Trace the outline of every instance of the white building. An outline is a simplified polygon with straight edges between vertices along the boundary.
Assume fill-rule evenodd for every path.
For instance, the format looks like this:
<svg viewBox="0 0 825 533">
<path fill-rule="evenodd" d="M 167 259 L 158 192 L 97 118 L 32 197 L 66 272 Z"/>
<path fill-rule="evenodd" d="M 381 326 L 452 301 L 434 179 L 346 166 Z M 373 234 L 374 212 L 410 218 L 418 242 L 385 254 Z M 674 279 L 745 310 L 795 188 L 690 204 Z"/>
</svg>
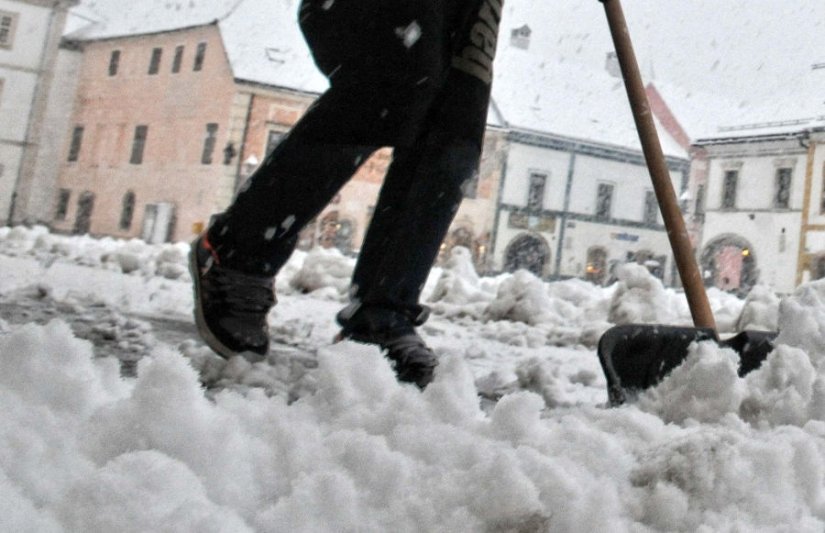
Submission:
<svg viewBox="0 0 825 533">
<path fill-rule="evenodd" d="M 758 282 L 768 285 L 781 293 L 789 293 L 801 282 L 825 277 L 825 150 L 825 118 L 814 118 L 733 128 L 715 137 L 697 141 L 697 145 L 705 150 L 707 159 L 707 183 L 702 204 L 699 208 L 704 216 L 701 262 L 707 284 L 726 290 L 745 292 Z"/>
<path fill-rule="evenodd" d="M 0 0 L 0 224 L 29 218 L 35 206 L 43 205 L 37 195 L 38 186 L 33 180 L 49 95 L 54 75 L 55 61 L 66 18 L 67 9 L 76 4 L 78 0 Z"/>
<path fill-rule="evenodd" d="M 624 88 L 611 54 L 601 69 L 570 62 L 550 63 L 542 54 L 533 52 L 523 30 L 501 47 L 499 61 L 508 68 L 499 70 L 494 87 L 495 108 L 508 131 L 509 142 L 493 236 L 493 270 L 506 271 L 525 268 L 544 278 L 582 277 L 598 283 L 610 282 L 615 265 L 627 262 L 643 263 L 668 283 L 675 282 L 671 252 Z M 680 194 L 687 185 L 689 165 L 687 143 L 681 144 L 659 123 L 659 136 L 668 161 L 675 191 Z"/>
</svg>

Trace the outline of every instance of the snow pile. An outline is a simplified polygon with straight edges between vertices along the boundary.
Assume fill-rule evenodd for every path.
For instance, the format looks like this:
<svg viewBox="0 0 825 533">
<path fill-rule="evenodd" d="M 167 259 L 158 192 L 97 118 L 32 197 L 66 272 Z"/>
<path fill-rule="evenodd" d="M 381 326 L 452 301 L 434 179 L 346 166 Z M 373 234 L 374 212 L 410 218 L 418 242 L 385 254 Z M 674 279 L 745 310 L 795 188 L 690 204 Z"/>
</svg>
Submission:
<svg viewBox="0 0 825 533">
<path fill-rule="evenodd" d="M 573 323 L 581 314 L 581 310 L 573 304 L 564 300 L 551 298 L 547 288 L 546 283 L 527 270 L 519 270 L 500 284 L 495 300 L 491 302 L 485 311 L 485 317 L 489 320 L 509 320 L 534 325 L 545 323 L 560 325 Z"/>
<path fill-rule="evenodd" d="M 135 377 L 121 378 L 116 358 L 100 358 L 60 320 L 45 325 L 0 323 L 0 531 L 457 531 L 822 531 L 825 527 L 825 349 L 825 281 L 804 286 L 780 304 L 778 346 L 759 369 L 740 379 L 735 353 L 708 342 L 693 346 L 688 361 L 634 404 L 606 410 L 604 383 L 594 351 L 574 346 L 583 330 L 600 327 L 616 292 L 624 290 L 630 301 L 624 309 L 641 314 L 679 297 L 638 274 L 627 286 L 604 290 L 575 280 L 549 284 L 521 273 L 468 286 L 500 288 L 488 305 L 502 310 L 503 320 L 478 321 L 467 315 L 436 315 L 422 328 L 441 360 L 434 383 L 424 391 L 397 383 L 390 365 L 377 349 L 348 342 L 330 344 L 334 311 L 341 307 L 324 293 L 285 293 L 273 313 L 273 335 L 297 344 L 278 347 L 268 364 L 251 365 L 239 358 L 224 362 L 191 338 L 179 344 L 147 343 Z M 122 273 L 97 260 L 92 268 L 59 258 L 52 263 L 31 252 L 33 239 L 18 239 L 16 257 L 0 256 L 0 295 L 21 304 L 49 301 L 66 306 L 60 315 L 102 316 L 100 336 L 125 334 L 128 325 L 97 310 L 99 302 L 118 310 L 191 313 L 191 287 L 187 281 Z M 460 308 L 463 288 L 445 280 L 441 298 Z M 66 238 L 67 257 L 79 257 L 92 246 Z M 444 269 L 465 280 L 473 278 L 460 262 Z M 737 306 L 720 293 L 711 299 L 734 312 Z M 142 273 L 157 251 L 140 255 Z M 303 256 L 287 269 L 301 270 Z M 200 380 L 216 388 L 205 393 Z"/>
<path fill-rule="evenodd" d="M 305 255 L 302 266 L 290 279 L 290 286 L 302 292 L 311 292 L 329 288 L 335 291 L 327 291 L 327 295 L 332 298 L 337 299 L 347 294 L 350 284 L 355 262 L 354 259 L 345 256 L 336 248 L 327 249 L 321 248 L 316 248 Z"/>
<path fill-rule="evenodd" d="M 802 286 L 790 297 L 783 300 L 780 306 L 779 324 L 780 334 L 776 342 L 800 348 L 810 355 L 814 364 L 818 367 L 822 367 L 825 360 L 825 309 L 825 280 L 820 280 Z"/>
<path fill-rule="evenodd" d="M 716 343 L 708 341 L 693 345 L 684 364 L 678 367 L 656 387 L 641 397 L 640 406 L 661 416 L 667 421 L 683 422 L 689 419 L 705 422 L 716 422 L 733 413 L 756 426 L 767 424 L 772 426 L 793 425 L 801 427 L 814 420 L 825 420 L 825 345 L 822 341 L 825 330 L 825 280 L 801 286 L 794 295 L 783 300 L 778 319 L 780 334 L 775 343 L 775 349 L 759 367 L 744 378 L 737 377 L 738 355 L 732 350 L 719 347 Z"/>
<path fill-rule="evenodd" d="M 617 286 L 612 298 L 608 312 L 608 321 L 616 325 L 654 323 L 676 325 L 685 323 L 684 315 L 659 280 L 653 276 L 644 266 L 633 263 L 627 263 L 616 268 L 616 273 L 618 280 Z"/>
<path fill-rule="evenodd" d="M 192 531 L 497 531 L 770 530 L 819 531 L 825 524 L 825 499 L 823 495 L 825 424 L 813 421 L 800 428 L 770 423 L 751 426 L 729 411 L 724 399 L 709 406 L 706 424 L 688 418 L 670 424 L 633 406 L 611 410 L 583 407 L 546 412 L 544 398 L 527 390 L 506 395 L 487 415 L 480 409 L 471 375 L 460 357 L 443 359 L 436 381 L 424 392 L 396 383 L 392 370 L 376 350 L 347 342 L 320 350 L 317 392 L 289 404 L 281 397 L 223 392 L 206 399 L 195 372 L 180 355 L 162 348 L 141 363 L 137 380 L 120 381 L 111 360 L 93 360 L 89 344 L 74 339 L 65 324 L 54 322 L 46 326 L 26 326 L 0 338 L 0 403 L 4 420 L 0 430 L 0 451 L 5 458 L 0 484 L 0 530 L 146 531 L 157 530 Z"/>
<path fill-rule="evenodd" d="M 464 247 L 456 246 L 450 252 L 450 256 L 441 268 L 441 272 L 429 296 L 428 301 L 431 305 L 433 312 L 449 317 L 468 316 L 478 319 L 482 317 L 486 308 L 495 296 L 496 282 L 488 278 L 483 280 L 479 277 L 472 262 L 472 256 L 470 250 Z"/>
<path fill-rule="evenodd" d="M 183 279 L 187 272 L 186 264 L 189 247 L 184 243 L 170 243 L 150 245 L 139 239 L 122 240 L 107 237 L 98 239 L 87 236 L 63 236 L 50 233 L 47 228 L 40 226 L 29 228 L 19 226 L 12 228 L 0 228 L 0 247 L 5 255 L 16 257 L 34 257 L 46 265 L 50 265 L 57 261 L 150 277 L 158 276 L 168 279 Z"/>
<path fill-rule="evenodd" d="M 770 288 L 764 285 L 757 285 L 751 289 L 745 300 L 736 324 L 736 331 L 755 330 L 778 331 L 778 322 L 780 299 Z"/>
</svg>

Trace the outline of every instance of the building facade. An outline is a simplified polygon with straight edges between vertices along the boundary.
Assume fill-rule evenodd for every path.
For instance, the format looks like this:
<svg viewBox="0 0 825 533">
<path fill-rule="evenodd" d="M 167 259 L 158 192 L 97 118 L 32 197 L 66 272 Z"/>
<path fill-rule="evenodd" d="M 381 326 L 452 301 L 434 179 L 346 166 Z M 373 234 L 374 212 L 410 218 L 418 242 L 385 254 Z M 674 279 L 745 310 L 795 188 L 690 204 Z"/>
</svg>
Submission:
<svg viewBox="0 0 825 533">
<path fill-rule="evenodd" d="M 142 238 L 150 242 L 190 239 L 207 225 L 210 216 L 226 207 L 243 182 L 314 101 L 319 94 L 235 78 L 224 47 L 225 40 L 218 25 L 210 24 L 178 30 L 77 42 L 82 51 L 74 108 L 64 144 L 60 151 L 61 167 L 52 225 L 57 231 Z M 385 173 L 391 159 L 391 150 L 384 148 L 372 156 L 318 217 L 306 228 L 298 245 L 304 249 L 318 244 L 352 254 L 359 249 Z M 469 246 L 480 268 L 485 267 L 502 163 L 502 135 L 495 132 L 488 133 L 480 177 L 467 191 L 467 199 L 461 207 L 444 249 L 457 245 Z"/>
<path fill-rule="evenodd" d="M 245 115 L 250 95 L 238 92 L 215 24 L 181 31 L 80 43 L 83 56 L 69 134 L 60 156 L 63 160 L 52 227 L 67 232 L 143 238 L 151 242 L 186 238 L 235 193 L 239 169 L 237 151 L 243 141 Z"/>
<path fill-rule="evenodd" d="M 767 284 L 779 293 L 790 293 L 801 282 L 825 277 L 825 161 L 822 128 L 801 127 L 788 129 L 777 124 L 772 133 L 766 124 L 767 131 L 737 132 L 733 135 L 697 141 L 696 145 L 706 153 L 707 179 L 701 202 L 694 208 L 703 220 L 700 260 L 706 285 L 743 294 L 757 284 Z"/>
<path fill-rule="evenodd" d="M 495 227 L 494 263 L 496 270 L 505 271 L 526 268 L 541 277 L 553 279 L 580 277 L 601 285 L 613 281 L 615 265 L 629 262 L 641 263 L 667 283 L 674 282 L 673 264 L 668 241 L 645 162 L 638 151 L 533 133 L 512 131 Z M 687 159 L 668 158 L 675 191 L 686 188 L 689 164 Z"/>
<path fill-rule="evenodd" d="M 28 220 L 41 220 L 39 208 L 42 203 L 39 193 L 43 185 L 38 183 L 35 168 L 44 135 L 44 121 L 55 74 L 55 64 L 68 9 L 77 4 L 77 0 L 0 0 L 0 224 Z"/>
</svg>

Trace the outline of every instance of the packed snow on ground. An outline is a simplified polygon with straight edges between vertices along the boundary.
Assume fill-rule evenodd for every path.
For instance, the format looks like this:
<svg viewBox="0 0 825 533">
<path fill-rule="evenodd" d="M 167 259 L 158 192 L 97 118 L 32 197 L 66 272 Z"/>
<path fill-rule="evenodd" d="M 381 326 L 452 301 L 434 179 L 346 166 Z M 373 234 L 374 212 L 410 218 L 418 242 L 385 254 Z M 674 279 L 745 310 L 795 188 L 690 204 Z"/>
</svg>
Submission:
<svg viewBox="0 0 825 533">
<path fill-rule="evenodd" d="M 334 312 L 344 304 L 352 259 L 324 250 L 296 254 L 277 281 L 279 303 L 270 316 L 276 346 L 268 362 L 255 364 L 217 359 L 186 329 L 176 337 L 174 324 L 189 325 L 191 299 L 184 245 L 56 236 L 41 228 L 0 228 L 0 310 L 24 307 L 28 311 L 0 323 L 0 531 L 562 531 L 819 531 L 825 530 L 825 282 L 807 284 L 783 299 L 761 287 L 746 302 L 713 290 L 710 299 L 724 333 L 738 325 L 779 327 L 778 346 L 761 368 L 742 379 L 736 373 L 737 355 L 708 342 L 692 346 L 687 362 L 632 405 L 609 409 L 593 342 L 614 321 L 688 323 L 683 297 L 635 267 L 624 268 L 615 287 L 601 288 L 576 280 L 548 284 L 523 271 L 487 279 L 473 272 L 467 251 L 457 251 L 432 275 L 425 291 L 434 315 L 421 331 L 441 357 L 436 379 L 424 392 L 396 382 L 391 368 L 376 349 L 348 342 L 332 344 Z M 121 351 L 141 346 L 135 377 L 123 377 Z M 101 317 L 106 335 L 79 338 L 87 317 Z"/>
</svg>

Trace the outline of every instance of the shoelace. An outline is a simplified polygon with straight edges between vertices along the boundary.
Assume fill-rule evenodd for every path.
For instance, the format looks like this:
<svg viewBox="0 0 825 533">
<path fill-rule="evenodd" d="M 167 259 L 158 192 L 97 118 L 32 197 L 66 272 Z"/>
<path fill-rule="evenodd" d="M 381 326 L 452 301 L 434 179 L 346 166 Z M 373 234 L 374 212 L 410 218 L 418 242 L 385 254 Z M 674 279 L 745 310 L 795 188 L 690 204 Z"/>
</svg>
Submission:
<svg viewBox="0 0 825 533">
<path fill-rule="evenodd" d="M 241 272 L 228 270 L 216 265 L 212 265 L 212 278 L 216 287 L 224 296 L 225 301 L 230 304 L 229 308 L 232 314 L 239 316 L 259 316 L 268 312 L 275 302 L 275 298 L 273 290 L 272 279 L 267 277 L 246 274 Z"/>
</svg>

